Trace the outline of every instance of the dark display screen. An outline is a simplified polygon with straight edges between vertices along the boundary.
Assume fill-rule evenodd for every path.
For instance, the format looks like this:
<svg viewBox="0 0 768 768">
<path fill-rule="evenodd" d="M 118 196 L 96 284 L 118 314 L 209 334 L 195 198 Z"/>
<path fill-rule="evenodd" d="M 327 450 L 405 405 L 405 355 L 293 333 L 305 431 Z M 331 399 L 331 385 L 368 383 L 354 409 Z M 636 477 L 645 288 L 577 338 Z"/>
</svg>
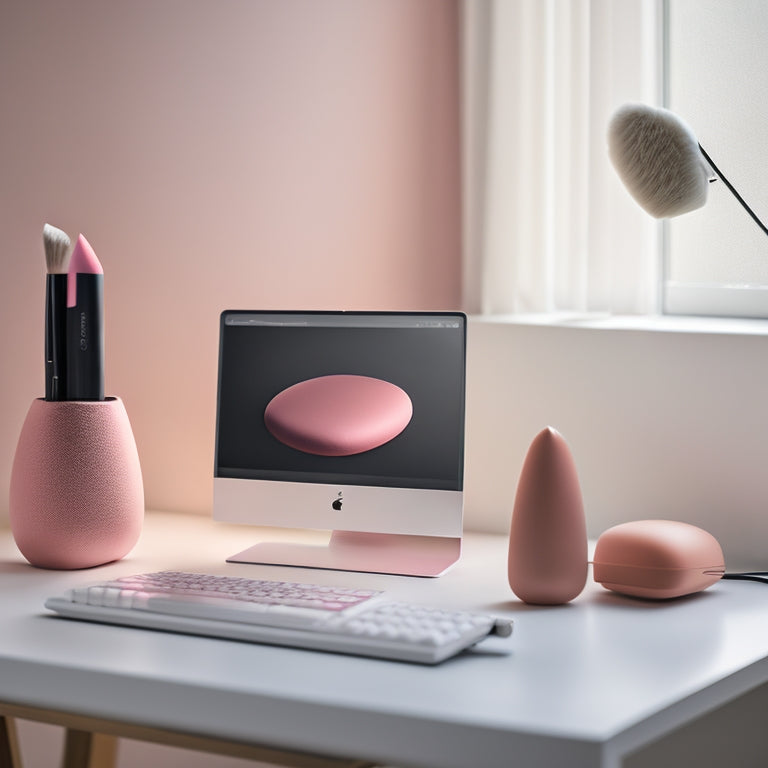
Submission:
<svg viewBox="0 0 768 768">
<path fill-rule="evenodd" d="M 466 327 L 462 313 L 419 313 L 273 312 L 227 311 L 221 315 L 215 472 L 218 477 L 455 490 L 462 490 L 463 476 Z M 384 391 L 384 408 L 367 407 L 368 388 L 351 387 L 366 391 L 356 399 L 340 388 L 334 402 L 335 383 L 372 385 Z M 338 449 L 331 439 L 338 426 L 351 418 L 364 442 L 350 448 Z M 393 427 L 382 433 L 380 411 L 399 407 Z M 274 410 L 290 424 L 275 426 L 264 417 L 271 402 Z M 290 411 L 297 399 L 310 415 L 304 420 L 303 411 Z M 409 407 L 411 415 L 404 425 L 403 409 Z M 344 456 L 326 453 L 346 449 Z M 323 428 L 318 436 L 314 418 Z M 295 385 L 306 387 L 300 394 Z"/>
</svg>

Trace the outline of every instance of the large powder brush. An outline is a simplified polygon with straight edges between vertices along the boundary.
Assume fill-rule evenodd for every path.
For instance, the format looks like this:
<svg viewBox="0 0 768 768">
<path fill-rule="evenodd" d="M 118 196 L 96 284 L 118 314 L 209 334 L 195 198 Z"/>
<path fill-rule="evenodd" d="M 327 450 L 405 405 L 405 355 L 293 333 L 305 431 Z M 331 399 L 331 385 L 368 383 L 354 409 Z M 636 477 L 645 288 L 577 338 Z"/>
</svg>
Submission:
<svg viewBox="0 0 768 768">
<path fill-rule="evenodd" d="M 610 121 L 608 132 L 608 146 L 610 159 L 628 191 L 639 205 L 655 218 L 673 217 L 701 208 L 706 202 L 709 183 L 720 179 L 761 229 L 768 235 L 768 230 L 718 168 L 699 143 L 693 131 L 684 121 L 671 111 L 640 104 L 627 104 L 618 109 Z"/>
</svg>

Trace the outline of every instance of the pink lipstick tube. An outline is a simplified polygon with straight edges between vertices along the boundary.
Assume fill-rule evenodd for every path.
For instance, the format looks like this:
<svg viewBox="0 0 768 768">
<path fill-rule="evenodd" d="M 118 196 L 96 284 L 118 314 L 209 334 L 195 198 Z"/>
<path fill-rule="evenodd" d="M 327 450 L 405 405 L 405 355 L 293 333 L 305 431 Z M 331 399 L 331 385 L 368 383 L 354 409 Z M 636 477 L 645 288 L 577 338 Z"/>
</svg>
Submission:
<svg viewBox="0 0 768 768">
<path fill-rule="evenodd" d="M 67 288 L 67 320 L 66 324 L 67 340 L 67 400 L 104 400 L 104 334 L 103 311 L 103 271 L 100 263 L 88 241 L 80 234 L 73 251 L 69 266 Z"/>
</svg>

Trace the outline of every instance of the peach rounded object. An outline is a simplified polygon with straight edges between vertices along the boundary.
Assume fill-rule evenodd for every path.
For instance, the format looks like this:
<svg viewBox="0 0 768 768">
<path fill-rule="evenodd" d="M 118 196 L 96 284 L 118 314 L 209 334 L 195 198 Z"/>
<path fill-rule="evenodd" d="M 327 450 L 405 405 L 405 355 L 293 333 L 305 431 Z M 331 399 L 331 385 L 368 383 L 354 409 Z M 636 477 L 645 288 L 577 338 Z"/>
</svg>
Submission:
<svg viewBox="0 0 768 768">
<path fill-rule="evenodd" d="M 9 513 L 12 532 L 19 550 L 32 565 L 52 569 L 75 569 L 92 567 L 120 559 L 132 549 L 140 535 L 144 512 L 143 485 L 138 453 L 126 410 L 120 398 L 109 398 L 103 401 L 46 401 L 38 398 L 31 405 L 21 431 L 11 472 Z"/>
<path fill-rule="evenodd" d="M 410 422 L 413 412 L 412 402 L 404 390 L 389 382 L 366 376 L 341 374 L 318 377 L 297 383 L 280 392 L 267 405 L 264 415 L 265 425 L 272 435 L 281 442 L 303 452 L 325 456 L 347 456 L 367 451 L 387 443 L 402 432 Z"/>
<path fill-rule="evenodd" d="M 721 546 L 710 533 L 698 527 L 682 522 L 666 520 L 642 520 L 617 525 L 605 531 L 597 541 L 593 561 L 593 579 L 610 590 L 633 596 L 658 599 L 674 598 L 703 590 L 719 580 L 726 570 Z"/>
<path fill-rule="evenodd" d="M 509 584 L 515 594 L 527 604 L 564 604 L 578 596 L 586 585 L 588 553 L 586 526 L 581 491 L 574 460 L 566 441 L 555 429 L 548 427 L 538 434 L 529 447 L 521 472 L 514 504 L 510 533 L 508 567 Z"/>
</svg>

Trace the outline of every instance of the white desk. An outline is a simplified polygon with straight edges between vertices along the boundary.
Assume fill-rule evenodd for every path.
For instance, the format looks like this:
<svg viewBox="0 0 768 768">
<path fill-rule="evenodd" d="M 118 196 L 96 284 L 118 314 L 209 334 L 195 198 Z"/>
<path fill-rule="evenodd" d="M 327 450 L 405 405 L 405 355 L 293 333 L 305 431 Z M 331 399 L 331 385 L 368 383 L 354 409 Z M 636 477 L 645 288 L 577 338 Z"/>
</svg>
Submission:
<svg viewBox="0 0 768 768">
<path fill-rule="evenodd" d="M 620 765 L 622 756 L 768 681 L 768 585 L 725 581 L 692 598 L 658 605 L 614 596 L 590 582 L 585 592 L 569 606 L 549 608 L 524 607 L 510 592 L 505 580 L 506 542 L 503 536 L 468 535 L 461 561 L 452 571 L 437 580 L 228 564 L 223 559 L 255 539 L 255 530 L 217 524 L 204 517 L 149 513 L 139 545 L 126 560 L 90 571 L 56 572 L 30 568 L 19 555 L 7 530 L 0 533 L 0 588 L 2 592 L 0 643 L 0 714 L 48 711 L 92 718 L 127 728 L 140 726 L 234 742 L 404 766 L 451 768 L 510 766 L 614 767 Z M 98 579 L 168 567 L 251 576 L 382 587 L 407 600 L 494 612 L 517 620 L 509 656 L 473 653 L 432 667 L 82 623 L 45 615 L 43 599 L 70 586 Z"/>
</svg>

